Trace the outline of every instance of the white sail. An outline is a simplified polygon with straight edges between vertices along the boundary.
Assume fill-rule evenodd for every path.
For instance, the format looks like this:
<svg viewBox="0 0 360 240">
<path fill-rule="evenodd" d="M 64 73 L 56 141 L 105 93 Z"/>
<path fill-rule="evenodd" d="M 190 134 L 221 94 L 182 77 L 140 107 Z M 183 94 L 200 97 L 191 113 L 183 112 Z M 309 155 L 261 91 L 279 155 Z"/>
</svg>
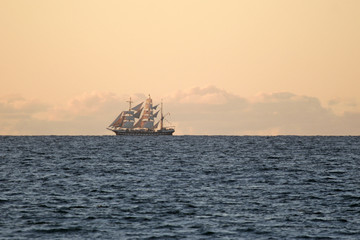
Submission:
<svg viewBox="0 0 360 240">
<path fill-rule="evenodd" d="M 117 127 L 121 126 L 123 119 L 123 113 L 125 112 L 121 112 L 117 118 L 108 126 L 111 127 Z"/>
<path fill-rule="evenodd" d="M 141 126 L 142 119 L 139 119 L 135 124 L 133 127 L 136 128 L 140 128 Z"/>
<path fill-rule="evenodd" d="M 110 127 L 114 126 L 114 124 L 118 121 L 122 114 L 120 113 L 118 116 L 109 126 Z"/>
<path fill-rule="evenodd" d="M 143 123 L 145 124 L 144 125 L 143 128 L 147 128 L 152 129 L 153 127 L 153 123 L 155 122 L 151 121 L 147 121 Z"/>
<path fill-rule="evenodd" d="M 145 113 L 150 114 L 152 111 L 152 99 L 150 98 L 148 98 L 145 103 L 144 112 Z"/>
<path fill-rule="evenodd" d="M 130 109 L 135 111 L 137 111 L 135 112 L 139 111 L 139 110 L 141 107 L 143 103 L 144 102 L 141 103 L 136 106 Z"/>
<path fill-rule="evenodd" d="M 134 116 L 128 115 L 129 116 L 125 116 L 125 120 L 134 120 Z"/>
<path fill-rule="evenodd" d="M 130 110 L 128 111 L 124 111 L 124 115 L 123 120 L 124 118 L 123 124 L 120 126 L 123 128 L 132 128 L 134 124 L 134 111 Z"/>
<path fill-rule="evenodd" d="M 158 128 L 158 126 L 160 122 L 159 120 L 153 127 L 154 129 Z"/>
<path fill-rule="evenodd" d="M 140 118 L 141 113 L 143 109 L 144 108 L 142 108 L 138 110 L 134 115 L 135 118 Z"/>
<path fill-rule="evenodd" d="M 132 128 L 134 123 L 135 122 L 129 122 L 131 121 L 127 122 L 123 122 L 125 123 L 121 126 L 124 128 Z"/>
</svg>

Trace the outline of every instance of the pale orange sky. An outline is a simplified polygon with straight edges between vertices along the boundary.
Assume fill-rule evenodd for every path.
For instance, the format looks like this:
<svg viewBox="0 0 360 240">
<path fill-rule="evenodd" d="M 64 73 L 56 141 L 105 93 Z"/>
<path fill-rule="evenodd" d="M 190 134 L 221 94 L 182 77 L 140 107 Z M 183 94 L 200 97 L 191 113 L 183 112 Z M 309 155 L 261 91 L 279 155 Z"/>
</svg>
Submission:
<svg viewBox="0 0 360 240">
<path fill-rule="evenodd" d="M 211 85 L 220 92 L 238 96 L 251 102 L 260 97 L 282 92 L 292 93 L 297 96 L 309 96 L 319 100 L 322 107 L 340 116 L 349 113 L 360 113 L 360 103 L 360 0 L 285 0 L 213 1 L 209 0 L 173 1 L 151 1 L 37 0 L 28 1 L 18 0 L 0 0 L 0 104 L 0 111 L 4 109 L 3 119 L 8 117 L 8 112 L 18 111 L 23 114 L 25 105 L 29 109 L 38 109 L 46 105 L 42 111 L 31 112 L 31 118 L 51 119 L 50 112 L 68 107 L 71 101 L 93 94 L 103 96 L 145 94 L 151 93 L 155 99 L 166 97 L 176 102 L 172 97 L 179 93 L 192 92 L 194 88 L 207 89 Z M 0 129 L 0 134 L 22 134 L 8 126 L 6 131 Z M 99 119 L 99 124 L 103 121 L 111 122 L 112 119 Z M 38 133 L 34 130 L 23 134 Z M 354 130 L 359 127 L 355 120 Z M 191 132 L 183 128 L 182 133 Z M 15 99 L 23 99 L 15 104 Z M 311 128 L 305 133 L 311 134 Z M 235 130 L 240 134 L 245 132 Z"/>
</svg>

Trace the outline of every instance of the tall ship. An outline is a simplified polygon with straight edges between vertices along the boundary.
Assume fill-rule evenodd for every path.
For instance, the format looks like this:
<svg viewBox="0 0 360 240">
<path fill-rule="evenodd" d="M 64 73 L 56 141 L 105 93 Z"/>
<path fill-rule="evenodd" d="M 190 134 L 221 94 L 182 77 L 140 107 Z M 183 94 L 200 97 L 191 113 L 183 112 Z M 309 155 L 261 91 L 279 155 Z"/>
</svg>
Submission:
<svg viewBox="0 0 360 240">
<path fill-rule="evenodd" d="M 150 95 L 145 101 L 133 107 L 132 108 L 132 104 L 131 97 L 129 101 L 127 101 L 129 104 L 129 109 L 126 111 L 122 111 L 116 119 L 109 125 L 107 129 L 113 131 L 117 135 L 142 135 L 146 136 L 151 135 L 155 136 L 162 135 L 172 135 L 176 130 L 172 127 L 164 127 L 164 120 L 166 115 L 163 114 L 163 103 L 155 105 L 153 105 Z M 160 104 L 160 109 L 158 111 L 157 108 Z"/>
</svg>

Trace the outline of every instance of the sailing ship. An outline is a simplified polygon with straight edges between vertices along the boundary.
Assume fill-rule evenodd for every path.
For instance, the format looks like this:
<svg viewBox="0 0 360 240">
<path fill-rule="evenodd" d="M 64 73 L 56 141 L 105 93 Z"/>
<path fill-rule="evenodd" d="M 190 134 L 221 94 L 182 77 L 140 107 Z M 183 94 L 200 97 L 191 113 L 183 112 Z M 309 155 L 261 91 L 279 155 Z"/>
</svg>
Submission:
<svg viewBox="0 0 360 240">
<path fill-rule="evenodd" d="M 164 121 L 165 117 L 163 113 L 163 103 L 161 102 L 160 110 L 157 110 L 158 104 L 154 106 L 153 105 L 150 95 L 145 101 L 133 107 L 132 106 L 131 96 L 129 101 L 127 101 L 129 104 L 129 109 L 126 111 L 122 111 L 116 119 L 111 123 L 107 129 L 113 131 L 117 135 L 151 135 L 155 136 L 160 135 L 172 135 L 176 130 L 172 127 L 164 127 Z M 160 112 L 160 119 L 156 120 Z"/>
</svg>

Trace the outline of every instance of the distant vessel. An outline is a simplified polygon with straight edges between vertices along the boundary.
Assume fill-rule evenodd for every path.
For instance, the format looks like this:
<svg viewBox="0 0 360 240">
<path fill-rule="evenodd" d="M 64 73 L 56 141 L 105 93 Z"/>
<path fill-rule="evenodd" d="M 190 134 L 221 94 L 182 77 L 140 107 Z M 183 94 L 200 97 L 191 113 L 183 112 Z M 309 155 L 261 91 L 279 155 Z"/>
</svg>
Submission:
<svg viewBox="0 0 360 240">
<path fill-rule="evenodd" d="M 134 107 L 131 106 L 132 102 L 130 97 L 129 104 L 129 111 L 122 111 L 116 119 L 111 123 L 107 129 L 113 131 L 117 135 L 144 135 L 146 136 L 151 135 L 155 136 L 160 135 L 172 135 L 176 130 L 172 127 L 164 127 L 163 122 L 164 122 L 163 105 L 161 101 L 160 110 L 156 111 L 156 110 L 159 105 L 153 106 L 151 97 L 149 96 L 145 102 L 140 103 Z M 160 119 L 155 123 L 156 119 L 160 113 Z"/>
</svg>

